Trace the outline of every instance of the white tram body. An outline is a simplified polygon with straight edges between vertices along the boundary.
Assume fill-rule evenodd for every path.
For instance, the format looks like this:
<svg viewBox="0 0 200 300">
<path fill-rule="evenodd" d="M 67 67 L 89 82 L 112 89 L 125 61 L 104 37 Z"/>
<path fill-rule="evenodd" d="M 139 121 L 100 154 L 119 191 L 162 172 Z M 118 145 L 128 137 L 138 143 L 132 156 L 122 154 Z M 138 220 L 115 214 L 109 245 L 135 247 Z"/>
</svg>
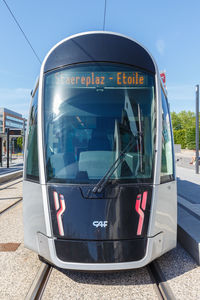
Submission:
<svg viewBox="0 0 200 300">
<path fill-rule="evenodd" d="M 23 190 L 24 243 L 26 247 L 36 252 L 44 260 L 60 268 L 93 271 L 100 271 L 129 269 L 142 267 L 176 246 L 177 224 L 177 193 L 175 171 L 172 129 L 168 102 L 155 61 L 146 49 L 133 39 L 116 33 L 99 31 L 83 33 L 66 38 L 51 49 L 42 63 L 40 75 L 32 94 L 26 139 Z"/>
</svg>

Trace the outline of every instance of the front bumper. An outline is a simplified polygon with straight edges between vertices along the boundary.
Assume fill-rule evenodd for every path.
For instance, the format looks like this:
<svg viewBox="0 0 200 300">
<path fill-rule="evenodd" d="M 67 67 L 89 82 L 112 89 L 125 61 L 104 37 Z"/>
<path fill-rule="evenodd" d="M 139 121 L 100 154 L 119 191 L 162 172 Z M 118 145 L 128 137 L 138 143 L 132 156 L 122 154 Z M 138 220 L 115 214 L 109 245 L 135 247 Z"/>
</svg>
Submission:
<svg viewBox="0 0 200 300">
<path fill-rule="evenodd" d="M 55 246 L 57 257 L 61 260 L 67 262 L 90 263 L 114 263 L 134 261 L 141 260 L 145 255 L 146 251 L 147 239 L 145 238 L 137 238 L 132 240 L 121 240 L 113 241 L 109 240 L 103 241 L 97 241 L 75 240 L 69 240 L 55 239 Z"/>
<path fill-rule="evenodd" d="M 104 271 L 133 269 L 142 267 L 148 264 L 154 259 L 162 254 L 163 238 L 163 233 L 160 233 L 153 237 L 147 238 L 146 243 L 146 248 L 145 255 L 141 254 L 142 258 L 137 260 L 131 261 L 131 259 L 127 261 L 117 261 L 117 255 L 113 255 L 111 252 L 113 261 L 105 263 L 102 256 L 102 262 L 95 262 L 94 256 L 90 255 L 90 259 L 93 259 L 93 262 L 82 261 L 78 262 L 69 261 L 65 261 L 58 257 L 56 250 L 55 244 L 55 240 L 53 238 L 49 238 L 41 233 L 37 233 L 38 245 L 38 254 L 46 260 L 58 267 L 61 268 L 74 270 L 93 271 Z M 130 256 L 130 251 L 128 248 L 127 252 Z M 81 255 L 79 251 L 79 257 L 81 257 L 82 253 Z M 132 241 L 125 241 L 128 242 Z"/>
</svg>

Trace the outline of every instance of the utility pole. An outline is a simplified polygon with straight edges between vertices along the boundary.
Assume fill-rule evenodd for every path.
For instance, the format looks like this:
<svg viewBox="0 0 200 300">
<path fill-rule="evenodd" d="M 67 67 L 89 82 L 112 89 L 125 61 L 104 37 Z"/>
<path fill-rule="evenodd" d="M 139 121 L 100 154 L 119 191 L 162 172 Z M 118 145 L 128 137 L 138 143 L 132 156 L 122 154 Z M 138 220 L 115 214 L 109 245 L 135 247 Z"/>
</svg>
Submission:
<svg viewBox="0 0 200 300">
<path fill-rule="evenodd" d="M 199 85 L 196 85 L 196 174 L 199 174 Z"/>
<path fill-rule="evenodd" d="M 25 119 L 24 117 L 23 124 L 23 132 L 22 136 L 23 140 L 22 149 L 23 156 L 24 156 L 24 152 L 25 140 Z"/>
<path fill-rule="evenodd" d="M 2 168 L 2 138 L 0 138 L 0 165 Z"/>
<path fill-rule="evenodd" d="M 7 128 L 7 168 L 9 168 L 9 128 Z"/>
</svg>

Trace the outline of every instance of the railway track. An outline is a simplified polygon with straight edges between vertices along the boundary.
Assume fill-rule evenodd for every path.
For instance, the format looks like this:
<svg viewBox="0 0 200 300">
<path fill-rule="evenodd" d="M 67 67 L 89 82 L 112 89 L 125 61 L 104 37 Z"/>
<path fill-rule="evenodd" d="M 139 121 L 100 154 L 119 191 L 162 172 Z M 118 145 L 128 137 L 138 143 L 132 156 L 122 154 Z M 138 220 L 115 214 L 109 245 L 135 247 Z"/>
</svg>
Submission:
<svg viewBox="0 0 200 300">
<path fill-rule="evenodd" d="M 0 192 L 5 191 L 10 188 L 22 182 L 22 179 L 18 179 L 20 178 L 16 179 L 7 181 L 9 182 L 4 183 L 3 182 L 0 186 Z M 17 199 L 14 203 L 10 204 L 4 208 L 2 209 L 0 209 L 0 215 L 4 214 L 6 212 L 17 205 L 18 204 L 22 201 L 22 197 L 20 196 L 18 197 L 11 197 L 11 199 L 10 200 L 15 198 Z"/>
<path fill-rule="evenodd" d="M 4 209 L 0 211 L 0 216 L 9 210 L 14 207 L 21 202 L 23 198 L 21 196 L 19 200 L 18 200 L 14 203 L 10 205 Z"/>
<path fill-rule="evenodd" d="M 44 263 L 43 262 L 31 286 L 29 290 L 27 296 L 26 294 L 25 300 L 38 300 L 42 299 L 42 296 L 44 292 L 46 286 L 52 270 L 52 267 Z"/>
<path fill-rule="evenodd" d="M 5 190 L 5 189 L 17 184 L 23 181 L 22 179 L 18 180 L 17 178 L 18 181 L 11 184 L 10 183 L 17 180 L 15 179 L 13 180 L 9 180 L 8 182 L 0 184 L 0 192 L 1 190 Z M 1 186 L 5 186 L 4 185 L 6 186 L 2 188 Z"/>
<path fill-rule="evenodd" d="M 158 299 L 167 300 L 175 300 L 175 298 L 171 289 L 166 281 L 166 280 L 157 262 L 155 261 L 154 261 L 147 266 L 147 268 L 158 297 Z M 44 263 L 43 262 L 26 296 L 25 300 L 38 300 L 42 299 L 43 294 L 50 276 L 52 271 L 53 267 Z"/>
<path fill-rule="evenodd" d="M 175 298 L 171 289 L 168 284 L 160 267 L 157 261 L 152 261 L 147 267 L 149 273 L 157 293 L 158 297 L 163 300 L 174 300 Z"/>
</svg>

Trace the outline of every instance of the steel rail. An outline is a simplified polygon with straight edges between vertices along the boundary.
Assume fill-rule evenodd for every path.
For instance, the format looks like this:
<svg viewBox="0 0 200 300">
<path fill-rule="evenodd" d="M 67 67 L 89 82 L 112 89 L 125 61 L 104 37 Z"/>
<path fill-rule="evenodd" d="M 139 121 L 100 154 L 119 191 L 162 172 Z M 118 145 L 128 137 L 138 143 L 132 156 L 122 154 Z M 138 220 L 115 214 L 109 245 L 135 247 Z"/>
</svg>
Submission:
<svg viewBox="0 0 200 300">
<path fill-rule="evenodd" d="M 4 209 L 0 211 L 0 216 L 10 209 L 14 207 L 21 202 L 23 198 L 21 197 L 19 197 L 19 200 L 18 200 Z"/>
<path fill-rule="evenodd" d="M 147 267 L 149 273 L 152 280 L 155 285 L 158 297 L 163 300 L 174 300 L 175 298 L 175 297 L 168 283 L 167 282 L 165 277 L 157 261 L 152 261 Z"/>
<path fill-rule="evenodd" d="M 17 184 L 23 181 L 24 180 L 20 180 L 16 182 L 2 188 L 1 189 L 1 184 L 0 187 L 0 192 L 1 190 L 5 190 L 5 189 Z M 15 180 L 10 180 L 7 182 L 2 183 L 2 185 L 5 185 L 9 183 L 10 182 L 17 180 L 18 179 L 13 179 Z"/>
<path fill-rule="evenodd" d="M 51 266 L 44 263 L 42 263 L 42 264 L 27 294 L 25 298 L 25 300 L 39 300 L 41 299 L 50 276 L 52 269 L 52 267 Z"/>
<path fill-rule="evenodd" d="M 20 178 L 15 178 L 10 180 L 9 180 L 6 182 L 2 182 L 4 183 L 0 184 L 0 191 L 5 191 L 6 189 L 19 183 L 22 182 L 22 178 L 21 180 L 17 180 Z M 19 199 L 13 203 L 0 211 L 0 215 L 4 214 L 5 212 L 14 207 L 19 203 L 21 202 L 23 198 L 19 196 L 20 197 L 15 197 Z M 16 180 L 18 181 L 13 183 L 13 181 L 16 181 Z M 2 186 L 4 187 L 1 187 Z"/>
</svg>

